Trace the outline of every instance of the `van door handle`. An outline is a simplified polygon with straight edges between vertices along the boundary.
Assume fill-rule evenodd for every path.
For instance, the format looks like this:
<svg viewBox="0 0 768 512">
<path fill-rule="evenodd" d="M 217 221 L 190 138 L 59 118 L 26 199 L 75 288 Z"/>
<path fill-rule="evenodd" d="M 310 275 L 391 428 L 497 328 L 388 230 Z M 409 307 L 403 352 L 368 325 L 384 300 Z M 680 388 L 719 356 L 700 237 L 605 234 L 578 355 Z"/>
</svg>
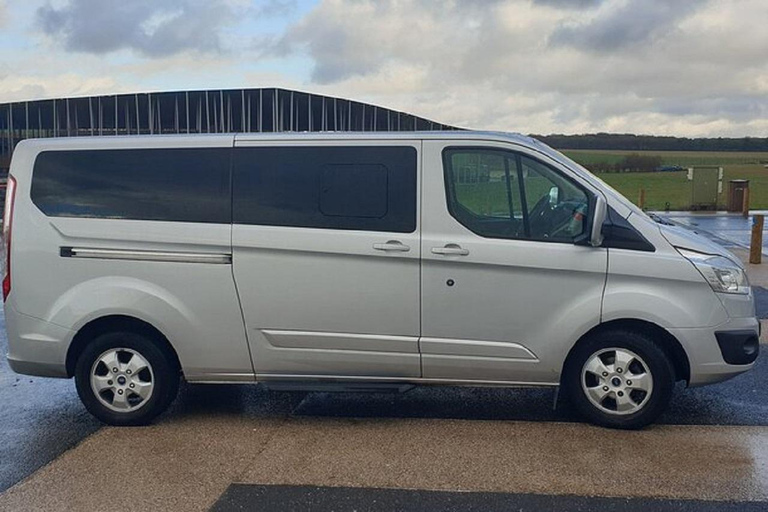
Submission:
<svg viewBox="0 0 768 512">
<path fill-rule="evenodd" d="M 372 246 L 376 250 L 388 252 L 410 252 L 410 246 L 406 245 L 399 241 L 395 240 L 391 240 L 385 243 L 377 243 Z"/>
<path fill-rule="evenodd" d="M 469 250 L 465 249 L 461 247 L 457 244 L 447 244 L 443 247 L 435 247 L 430 250 L 434 254 L 450 256 L 449 255 L 461 256 L 465 256 L 469 254 Z"/>
</svg>

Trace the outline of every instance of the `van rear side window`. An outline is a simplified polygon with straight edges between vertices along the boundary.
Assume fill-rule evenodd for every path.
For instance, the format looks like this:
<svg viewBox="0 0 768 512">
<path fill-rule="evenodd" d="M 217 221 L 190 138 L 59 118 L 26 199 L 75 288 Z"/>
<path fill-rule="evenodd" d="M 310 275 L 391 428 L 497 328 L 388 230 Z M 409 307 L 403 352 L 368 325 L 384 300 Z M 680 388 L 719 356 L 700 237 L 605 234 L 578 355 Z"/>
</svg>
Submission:
<svg viewBox="0 0 768 512">
<path fill-rule="evenodd" d="M 147 149 L 48 151 L 38 156 L 34 166 L 31 189 L 31 200 L 45 215 L 56 217 L 77 217 L 209 223 L 231 223 L 230 163 L 231 148 L 183 148 L 179 149 Z"/>
<path fill-rule="evenodd" d="M 416 188 L 417 160 L 415 148 L 406 146 L 338 147 L 270 147 L 236 148 L 234 162 L 234 223 L 246 224 L 411 233 L 416 229 Z"/>
</svg>

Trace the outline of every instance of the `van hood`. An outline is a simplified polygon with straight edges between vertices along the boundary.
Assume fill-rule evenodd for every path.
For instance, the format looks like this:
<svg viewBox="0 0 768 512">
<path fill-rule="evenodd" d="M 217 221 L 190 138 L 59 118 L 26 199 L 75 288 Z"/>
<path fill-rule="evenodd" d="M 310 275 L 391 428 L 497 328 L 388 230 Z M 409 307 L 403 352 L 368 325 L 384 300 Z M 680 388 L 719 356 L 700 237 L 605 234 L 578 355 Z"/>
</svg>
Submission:
<svg viewBox="0 0 768 512">
<path fill-rule="evenodd" d="M 661 233 L 668 242 L 675 247 L 689 250 L 701 253 L 722 256 L 728 258 L 741 267 L 744 267 L 740 259 L 730 251 L 718 244 L 690 230 L 674 225 L 661 225 L 660 228 Z"/>
</svg>

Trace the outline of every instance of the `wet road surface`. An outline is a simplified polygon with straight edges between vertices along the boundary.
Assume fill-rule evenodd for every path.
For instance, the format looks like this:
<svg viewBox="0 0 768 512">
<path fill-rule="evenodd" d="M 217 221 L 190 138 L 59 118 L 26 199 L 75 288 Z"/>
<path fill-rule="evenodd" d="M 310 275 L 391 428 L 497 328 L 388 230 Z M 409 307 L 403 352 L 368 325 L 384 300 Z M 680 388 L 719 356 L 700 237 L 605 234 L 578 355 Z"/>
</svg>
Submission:
<svg viewBox="0 0 768 512">
<path fill-rule="evenodd" d="M 731 214 L 720 212 L 716 213 L 710 212 L 656 212 L 657 214 L 670 221 L 700 234 L 728 248 L 741 248 L 746 249 L 750 247 L 752 223 L 752 217 L 745 218 L 740 214 Z M 768 236 L 763 237 L 763 254 L 768 256 Z M 766 214 L 768 212 L 752 212 Z"/>
<path fill-rule="evenodd" d="M 4 317 L 0 310 L 0 492 L 27 476 L 73 446 L 100 427 L 100 423 L 87 413 L 80 403 L 74 388 L 74 382 L 69 380 L 47 379 L 18 375 L 10 370 L 5 356 L 7 352 L 7 342 Z"/>
</svg>

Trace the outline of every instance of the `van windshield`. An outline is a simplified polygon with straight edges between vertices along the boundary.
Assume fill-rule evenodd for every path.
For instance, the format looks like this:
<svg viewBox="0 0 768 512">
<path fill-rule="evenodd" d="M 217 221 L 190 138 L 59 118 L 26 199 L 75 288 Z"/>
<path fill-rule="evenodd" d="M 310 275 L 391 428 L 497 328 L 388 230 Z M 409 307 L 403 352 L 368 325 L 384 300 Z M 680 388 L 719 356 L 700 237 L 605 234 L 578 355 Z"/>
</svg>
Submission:
<svg viewBox="0 0 768 512">
<path fill-rule="evenodd" d="M 634 213 L 650 218 L 642 209 L 638 207 L 619 192 L 596 175 L 581 165 L 562 153 L 539 141 L 535 141 L 549 150 L 550 155 L 559 160 L 562 164 L 580 171 L 591 179 L 595 180 L 604 188 L 606 192 L 615 197 L 624 204 Z"/>
</svg>

